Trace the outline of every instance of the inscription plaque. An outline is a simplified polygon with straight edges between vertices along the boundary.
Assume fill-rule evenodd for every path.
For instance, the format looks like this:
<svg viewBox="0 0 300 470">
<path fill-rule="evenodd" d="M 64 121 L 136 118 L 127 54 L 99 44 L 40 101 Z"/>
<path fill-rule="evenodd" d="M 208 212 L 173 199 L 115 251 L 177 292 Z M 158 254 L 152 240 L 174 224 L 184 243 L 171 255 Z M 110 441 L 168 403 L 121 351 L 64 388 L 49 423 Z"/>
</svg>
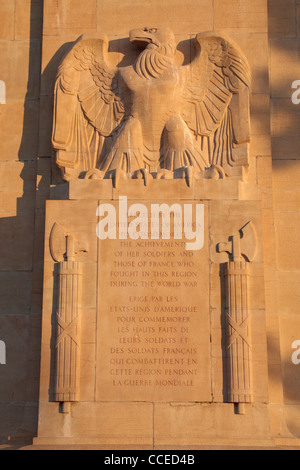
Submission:
<svg viewBox="0 0 300 470">
<path fill-rule="evenodd" d="M 98 287 L 97 390 L 97 400 L 134 401 L 211 401 L 210 366 L 209 275 L 208 238 L 206 232 L 206 216 L 207 208 L 205 208 L 204 237 L 204 245 L 201 250 L 190 251 L 185 248 L 187 240 L 174 238 L 176 220 L 171 225 L 174 229 L 169 239 L 151 239 L 150 227 L 147 239 L 99 240 Z"/>
</svg>

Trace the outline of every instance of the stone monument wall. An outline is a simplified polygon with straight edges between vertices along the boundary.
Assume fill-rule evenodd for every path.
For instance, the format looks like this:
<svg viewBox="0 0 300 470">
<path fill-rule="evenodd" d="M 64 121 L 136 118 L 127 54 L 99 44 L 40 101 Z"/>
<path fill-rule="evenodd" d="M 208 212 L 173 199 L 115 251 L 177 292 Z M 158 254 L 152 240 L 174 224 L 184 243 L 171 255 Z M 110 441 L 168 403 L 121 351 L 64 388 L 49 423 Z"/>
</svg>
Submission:
<svg viewBox="0 0 300 470">
<path fill-rule="evenodd" d="M 0 55 L 3 65 L 0 77 L 0 212 L 0 415 L 0 442 L 28 444 L 64 444 L 138 446 L 264 445 L 299 445 L 300 432 L 299 423 L 298 351 L 300 343 L 299 294 L 300 251 L 298 246 L 299 202 L 298 179 L 300 107 L 297 91 L 300 78 L 298 46 L 300 6 L 296 0 L 211 0 L 151 2 L 106 0 L 0 0 Z M 197 34 L 210 31 L 227 36 L 237 44 L 251 69 L 250 128 L 246 166 L 232 179 L 200 179 L 190 183 L 190 179 L 152 180 L 146 187 L 143 180 L 74 180 L 64 183 L 55 160 L 52 140 L 55 84 L 59 66 L 80 35 L 107 35 L 109 43 L 109 59 L 112 66 L 125 67 L 134 63 L 138 53 L 129 41 L 129 31 L 144 27 L 161 29 L 168 27 L 173 31 L 177 48 L 174 60 L 175 67 L 186 66 L 196 57 L 192 41 Z M 117 208 L 121 196 L 128 196 L 128 205 L 139 203 L 149 209 L 151 203 L 200 204 L 204 206 L 205 241 L 202 249 L 182 260 L 182 241 L 171 240 L 153 244 L 135 240 L 99 240 L 96 233 L 98 207 L 102 202 Z M 234 379 L 237 372 L 243 375 L 244 387 L 237 387 Z M 71 358 L 71 372 L 61 366 L 69 354 Z M 239 241 L 240 256 L 234 257 L 234 247 Z M 61 376 L 70 378 L 68 386 L 62 386 Z M 236 311 L 246 311 L 245 316 L 233 317 Z"/>
</svg>

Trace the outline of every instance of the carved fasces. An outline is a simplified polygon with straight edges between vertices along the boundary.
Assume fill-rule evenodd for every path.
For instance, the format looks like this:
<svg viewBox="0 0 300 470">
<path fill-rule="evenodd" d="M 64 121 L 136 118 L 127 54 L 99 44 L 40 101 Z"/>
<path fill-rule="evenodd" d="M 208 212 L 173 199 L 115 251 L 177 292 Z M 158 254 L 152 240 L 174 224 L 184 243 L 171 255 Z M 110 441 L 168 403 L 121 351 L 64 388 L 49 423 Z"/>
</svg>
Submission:
<svg viewBox="0 0 300 470">
<path fill-rule="evenodd" d="M 251 318 L 249 312 L 248 277 L 248 265 L 245 261 L 227 262 L 225 268 L 226 310 L 226 336 L 227 358 L 227 401 L 234 403 L 247 403 L 252 402 L 252 372 L 251 349 Z"/>
<path fill-rule="evenodd" d="M 55 223 L 52 228 L 49 242 L 50 248 L 50 252 L 52 257 L 55 262 L 70 261 L 74 260 L 77 253 L 82 252 L 88 252 L 88 244 L 83 242 L 83 243 L 78 242 L 72 234 L 68 234 L 63 227 L 59 223 Z"/>
<path fill-rule="evenodd" d="M 217 247 L 218 252 L 227 252 L 230 260 L 224 265 L 225 296 L 226 334 L 227 364 L 227 401 L 234 403 L 249 403 L 253 401 L 252 375 L 252 364 L 251 351 L 252 347 L 251 328 L 251 319 L 248 287 L 249 267 L 249 263 L 254 260 L 256 252 L 256 233 L 252 220 L 245 225 L 226 241 L 220 243 Z"/>
<path fill-rule="evenodd" d="M 59 300 L 56 315 L 56 322 L 57 334 L 55 343 L 56 353 L 56 368 L 54 400 L 58 402 L 76 402 L 80 400 L 80 320 L 80 312 L 78 307 L 80 287 L 80 279 L 82 275 L 80 263 L 72 261 L 61 262 L 59 268 Z"/>
<path fill-rule="evenodd" d="M 56 153 L 56 163 L 62 169 L 64 180 L 80 177 L 107 178 L 118 171 L 132 178 L 142 170 L 146 170 L 155 178 L 162 169 L 173 178 L 175 172 L 182 168 L 193 168 L 193 177 L 202 177 L 207 169 L 214 168 L 204 177 L 215 178 L 238 175 L 242 167 L 248 164 L 248 146 L 250 139 L 249 105 L 250 71 L 246 58 L 235 43 L 223 34 L 212 33 L 198 34 L 195 40 L 196 55 L 191 63 L 180 67 L 175 65 L 176 41 L 171 29 L 146 29 L 130 31 L 130 42 L 138 44 L 144 48 L 133 65 L 117 68 L 111 66 L 108 51 L 108 40 L 105 35 L 93 36 L 85 35 L 79 38 L 60 66 L 56 80 L 53 134 L 53 146 Z"/>
<path fill-rule="evenodd" d="M 253 261 L 256 255 L 257 245 L 257 238 L 256 233 L 253 222 L 249 221 L 239 230 L 229 237 L 227 241 L 222 242 L 217 245 L 217 251 L 220 253 L 225 252 L 229 254 L 230 260 L 235 261 L 242 261 L 243 259 L 249 262 Z"/>
<path fill-rule="evenodd" d="M 54 401 L 61 402 L 76 402 L 80 400 L 80 332 L 81 322 L 80 303 L 82 268 L 82 263 L 74 261 L 75 255 L 80 251 L 87 251 L 87 246 L 81 246 L 72 234 L 67 234 L 64 228 L 60 225 L 55 223 L 52 229 L 50 237 L 50 250 L 52 257 L 58 264 L 58 298 L 55 322 L 56 326 L 55 339 L 55 351 L 56 355 L 55 380 Z"/>
</svg>

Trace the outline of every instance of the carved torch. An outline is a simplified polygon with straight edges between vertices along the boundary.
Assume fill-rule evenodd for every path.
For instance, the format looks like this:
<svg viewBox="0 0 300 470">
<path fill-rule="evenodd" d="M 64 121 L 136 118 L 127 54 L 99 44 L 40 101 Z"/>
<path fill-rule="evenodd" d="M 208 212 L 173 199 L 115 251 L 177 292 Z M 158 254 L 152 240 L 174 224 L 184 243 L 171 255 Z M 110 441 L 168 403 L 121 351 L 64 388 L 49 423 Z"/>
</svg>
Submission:
<svg viewBox="0 0 300 470">
<path fill-rule="evenodd" d="M 241 229 L 228 238 L 228 242 L 219 243 L 217 249 L 219 253 L 226 252 L 229 256 L 229 261 L 225 263 L 224 270 L 226 303 L 225 307 L 226 315 L 227 385 L 227 402 L 238 404 L 238 413 L 244 414 L 243 404 L 252 402 L 253 398 L 252 381 L 251 336 L 251 317 L 249 311 L 249 294 L 248 289 L 249 263 L 255 258 L 256 244 L 256 237 L 255 230 L 251 221 Z"/>
</svg>

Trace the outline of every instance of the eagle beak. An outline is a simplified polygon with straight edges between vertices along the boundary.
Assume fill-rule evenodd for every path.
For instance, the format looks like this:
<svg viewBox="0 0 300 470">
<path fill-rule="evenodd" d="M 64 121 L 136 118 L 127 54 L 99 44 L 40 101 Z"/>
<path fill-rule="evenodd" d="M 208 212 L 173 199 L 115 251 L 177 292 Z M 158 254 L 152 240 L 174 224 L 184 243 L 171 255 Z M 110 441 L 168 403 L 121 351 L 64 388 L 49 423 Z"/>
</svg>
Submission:
<svg viewBox="0 0 300 470">
<path fill-rule="evenodd" d="M 145 47 L 145 44 L 149 44 L 152 43 L 153 38 L 151 33 L 146 29 L 144 30 L 140 29 L 130 30 L 129 36 L 130 42 L 138 45 L 143 48 Z"/>
</svg>

